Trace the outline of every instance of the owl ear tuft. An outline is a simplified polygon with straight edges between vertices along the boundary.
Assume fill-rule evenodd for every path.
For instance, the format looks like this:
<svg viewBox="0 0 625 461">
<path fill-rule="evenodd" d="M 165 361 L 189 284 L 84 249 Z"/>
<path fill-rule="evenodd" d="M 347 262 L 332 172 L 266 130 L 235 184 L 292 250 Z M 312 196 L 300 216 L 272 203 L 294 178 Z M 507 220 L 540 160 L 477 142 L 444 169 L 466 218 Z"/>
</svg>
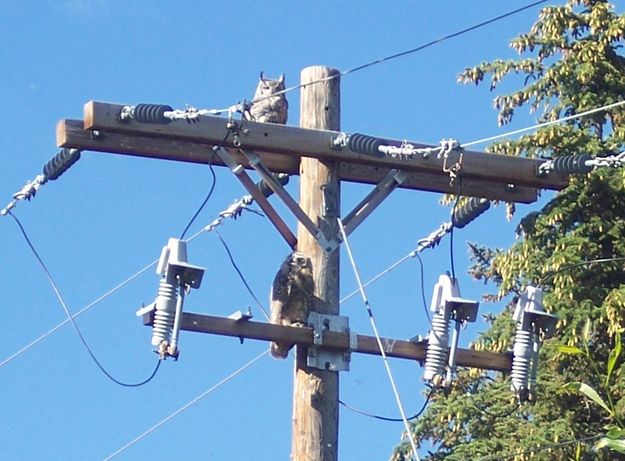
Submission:
<svg viewBox="0 0 625 461">
<path fill-rule="evenodd" d="M 264 71 L 261 71 L 260 74 L 260 79 L 263 83 L 267 83 L 266 82 L 264 75 Z"/>
<path fill-rule="evenodd" d="M 285 75 L 284 73 L 279 76 L 278 81 L 280 83 L 284 83 L 285 79 Z"/>
</svg>

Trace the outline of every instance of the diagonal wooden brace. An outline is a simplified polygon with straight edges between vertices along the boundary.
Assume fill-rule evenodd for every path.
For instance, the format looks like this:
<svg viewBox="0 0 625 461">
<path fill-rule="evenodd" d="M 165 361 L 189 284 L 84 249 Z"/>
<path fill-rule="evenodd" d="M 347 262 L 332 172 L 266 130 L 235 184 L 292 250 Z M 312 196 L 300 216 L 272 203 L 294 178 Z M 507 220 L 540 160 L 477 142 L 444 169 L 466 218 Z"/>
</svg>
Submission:
<svg viewBox="0 0 625 461">
<path fill-rule="evenodd" d="M 294 251 L 297 245 L 297 239 L 276 211 L 249 176 L 243 167 L 237 163 L 226 149 L 222 148 L 217 148 L 216 153 L 231 170 L 250 194 L 281 235 Z M 270 173 L 271 181 L 280 185 Z M 275 191 L 269 182 L 263 178 L 268 185 Z"/>
<path fill-rule="evenodd" d="M 392 169 L 375 187 L 343 220 L 346 235 L 351 234 L 362 221 L 372 213 L 393 191 L 405 181 L 407 177 L 407 173 L 397 169 Z"/>
<path fill-rule="evenodd" d="M 270 171 L 266 168 L 257 154 L 251 151 L 243 150 L 243 153 L 248 160 L 251 167 L 260 175 L 263 180 L 284 203 L 287 207 L 309 232 L 327 253 L 333 252 L 339 245 L 340 241 L 336 238 L 328 239 L 323 232 L 309 217 L 301 208 L 280 183 L 276 181 Z"/>
</svg>

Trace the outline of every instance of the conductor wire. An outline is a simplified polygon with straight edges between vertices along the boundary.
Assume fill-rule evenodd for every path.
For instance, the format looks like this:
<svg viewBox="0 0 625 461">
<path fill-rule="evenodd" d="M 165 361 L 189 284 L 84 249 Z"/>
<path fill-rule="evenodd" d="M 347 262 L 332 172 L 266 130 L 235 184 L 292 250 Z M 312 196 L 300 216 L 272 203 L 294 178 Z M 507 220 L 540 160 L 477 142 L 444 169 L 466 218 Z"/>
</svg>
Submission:
<svg viewBox="0 0 625 461">
<path fill-rule="evenodd" d="M 150 428 L 104 459 L 103 461 L 109 461 L 143 439 L 150 434 L 158 429 L 166 423 L 186 410 L 235 377 L 244 371 L 269 353 L 268 349 L 262 353 L 233 372 L 211 387 L 171 414 L 154 425 Z"/>
<path fill-rule="evenodd" d="M 10 211 L 7 213 L 14 219 L 31 250 L 44 271 L 65 313 L 72 324 L 80 340 L 93 361 L 104 375 L 113 382 L 123 387 L 138 387 L 146 384 L 154 378 L 159 369 L 162 361 L 159 359 L 151 375 L 144 380 L 136 383 L 127 383 L 120 381 L 111 375 L 103 366 L 96 357 L 83 335 L 70 312 L 64 299 L 53 277 L 32 243 L 19 219 Z"/>
<path fill-rule="evenodd" d="M 213 230 L 224 247 L 226 252 L 233 267 L 239 276 L 242 282 L 246 288 L 248 292 L 252 297 L 255 301 L 265 317 L 269 322 L 270 318 L 266 311 L 245 278 L 240 269 L 236 263 L 229 247 L 217 229 Z"/>
<path fill-rule="evenodd" d="M 363 287 L 358 269 L 355 262 L 342 221 L 339 217 L 337 220 L 342 237 L 360 292 L 372 326 L 373 331 L 377 341 L 381 356 L 383 360 L 387 373 L 396 401 L 401 418 L 403 422 L 410 445 L 416 460 L 420 461 L 417 448 L 414 440 L 411 434 L 411 430 L 406 415 L 390 366 L 386 354 L 385 349 L 381 341 L 371 306 Z"/>
<path fill-rule="evenodd" d="M 546 2 L 546 0 L 539 0 L 532 3 L 473 25 L 463 29 L 443 36 L 411 49 L 406 50 L 381 58 L 366 63 L 311 82 L 292 86 L 267 96 L 251 101 L 255 103 L 299 89 L 308 86 L 328 81 L 392 60 L 421 51 L 425 49 L 445 41 L 462 35 L 531 8 L 535 6 Z M 229 109 L 220 109 L 221 113 Z"/>
<path fill-rule="evenodd" d="M 194 234 L 186 240 L 187 243 L 192 241 L 201 235 L 215 230 L 227 218 L 235 219 L 244 210 L 255 212 L 247 206 L 253 201 L 251 196 L 246 195 L 230 206 L 228 209 L 221 212 L 218 218 L 205 227 Z M 155 260 L 150 263 L 99 297 L 76 312 L 71 317 L 75 318 L 89 310 L 130 283 L 151 268 L 157 265 L 158 260 Z M 10 356 L 4 359 L 0 364 L 0 368 L 13 360 L 28 350 L 44 340 L 66 324 L 72 321 L 68 318 L 63 321 L 45 333 L 21 348 Z"/>
</svg>

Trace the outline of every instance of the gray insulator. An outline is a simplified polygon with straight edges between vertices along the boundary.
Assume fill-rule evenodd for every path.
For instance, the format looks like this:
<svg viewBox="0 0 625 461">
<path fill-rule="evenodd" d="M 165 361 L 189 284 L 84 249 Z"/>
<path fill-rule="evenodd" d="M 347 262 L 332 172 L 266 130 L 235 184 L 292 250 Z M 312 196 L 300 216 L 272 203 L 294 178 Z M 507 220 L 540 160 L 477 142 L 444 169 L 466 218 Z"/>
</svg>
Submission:
<svg viewBox="0 0 625 461">
<path fill-rule="evenodd" d="M 587 173 L 593 170 L 593 166 L 586 165 L 585 162 L 593 158 L 588 154 L 580 154 L 576 155 L 558 157 L 553 160 L 553 170 L 557 173 L 572 174 L 576 173 L 581 174 Z"/>
<path fill-rule="evenodd" d="M 273 191 L 267 184 L 263 179 L 257 183 L 258 188 L 265 197 L 270 197 L 273 193 Z M 289 175 L 284 173 L 278 174 L 273 174 L 274 179 L 283 186 L 289 182 Z"/>
<path fill-rule="evenodd" d="M 458 209 L 453 212 L 452 222 L 455 228 L 462 228 L 464 227 L 483 213 L 490 208 L 490 201 L 485 199 L 471 198 L 467 203 Z"/>
<path fill-rule="evenodd" d="M 43 166 L 42 170 L 46 180 L 55 180 L 59 177 L 73 165 L 79 159 L 81 154 L 79 150 L 64 148 Z"/>
<path fill-rule="evenodd" d="M 379 152 L 379 147 L 384 144 L 384 141 L 381 139 L 357 133 L 349 135 L 348 144 L 349 149 L 355 152 L 380 157 L 384 157 L 384 154 Z"/>
<path fill-rule="evenodd" d="M 169 343 L 174 325 L 177 295 L 177 287 L 169 282 L 163 277 L 159 284 L 159 288 L 157 296 L 153 324 L 153 334 L 151 344 L 158 347 L 163 341 Z"/>
<path fill-rule="evenodd" d="M 533 334 L 518 327 L 516 333 L 513 351 L 513 359 L 511 377 L 511 389 L 517 393 L 522 401 L 528 391 L 530 375 L 532 366 L 532 338 Z"/>
<path fill-rule="evenodd" d="M 432 320 L 432 326 L 428 338 L 428 344 L 424 369 L 424 380 L 430 382 L 435 386 L 443 385 L 442 381 L 445 373 L 449 348 L 449 320 L 445 314 L 445 308 L 434 314 Z"/>
<path fill-rule="evenodd" d="M 133 113 L 133 117 L 136 122 L 158 124 L 168 124 L 172 120 L 164 116 L 165 112 L 170 112 L 174 110 L 170 105 L 148 104 L 142 103 L 135 106 Z"/>
</svg>

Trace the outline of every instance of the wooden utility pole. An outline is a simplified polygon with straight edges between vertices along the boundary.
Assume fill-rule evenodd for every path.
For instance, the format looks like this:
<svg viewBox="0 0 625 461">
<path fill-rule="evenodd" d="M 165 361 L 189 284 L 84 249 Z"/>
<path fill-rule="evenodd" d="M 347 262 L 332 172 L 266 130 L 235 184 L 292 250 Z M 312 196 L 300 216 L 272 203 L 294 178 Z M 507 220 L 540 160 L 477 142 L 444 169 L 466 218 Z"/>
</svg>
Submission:
<svg viewBox="0 0 625 461">
<path fill-rule="evenodd" d="M 315 284 L 315 300 L 307 328 L 252 322 L 246 317 L 224 318 L 182 313 L 180 329 L 205 333 L 296 344 L 293 421 L 292 461 L 337 461 L 339 370 L 348 370 L 350 353 L 382 354 L 376 338 L 349 332 L 346 317 L 339 316 L 339 245 L 337 228 L 340 211 L 340 182 L 345 181 L 375 185 L 373 190 L 342 219 L 348 235 L 396 188 L 457 193 L 450 181 L 449 165 L 461 166 L 462 195 L 490 200 L 530 203 L 537 199 L 537 189 L 562 189 L 569 181 L 565 175 L 542 171 L 540 167 L 544 160 L 520 158 L 457 149 L 424 145 L 419 143 L 340 132 L 340 83 L 337 70 L 325 67 L 310 67 L 302 70 L 301 114 L 300 127 L 255 122 L 205 115 L 191 118 L 194 113 L 175 111 L 169 106 L 154 104 L 131 106 L 92 101 L 85 105 L 84 120 L 61 120 L 57 128 L 57 142 L 60 147 L 227 166 L 266 214 L 290 248 L 299 250 L 311 259 Z M 501 371 L 511 371 L 512 354 L 457 349 L 456 365 Z M 425 362 L 429 342 L 381 338 L 386 356 Z M 248 175 L 253 169 L 299 221 L 296 238 Z M 300 174 L 300 196 L 298 204 L 276 180 L 272 173 Z M 453 227 L 451 220 L 429 236 L 433 246 Z M 146 314 L 144 321 L 151 325 L 151 314 Z"/>
<path fill-rule="evenodd" d="M 336 371 L 314 369 L 307 366 L 308 347 L 297 345 L 296 352 L 293 415 L 292 461 L 336 461 L 338 452 L 338 401 L 339 377 Z M 340 205 L 340 186 L 339 163 L 312 158 L 302 157 L 300 165 L 300 206 L 325 234 L 326 238 L 337 236 Z M 323 314 L 339 315 L 339 250 L 329 253 L 321 247 L 305 227 L 298 224 L 298 250 L 311 258 L 315 283 L 315 295 L 318 300 L 314 309 Z M 309 128 L 340 131 L 340 77 L 332 79 L 302 87 L 301 95 L 300 127 Z M 337 70 L 319 66 L 304 68 L 301 74 L 301 83 L 305 85 L 338 74 Z"/>
</svg>

